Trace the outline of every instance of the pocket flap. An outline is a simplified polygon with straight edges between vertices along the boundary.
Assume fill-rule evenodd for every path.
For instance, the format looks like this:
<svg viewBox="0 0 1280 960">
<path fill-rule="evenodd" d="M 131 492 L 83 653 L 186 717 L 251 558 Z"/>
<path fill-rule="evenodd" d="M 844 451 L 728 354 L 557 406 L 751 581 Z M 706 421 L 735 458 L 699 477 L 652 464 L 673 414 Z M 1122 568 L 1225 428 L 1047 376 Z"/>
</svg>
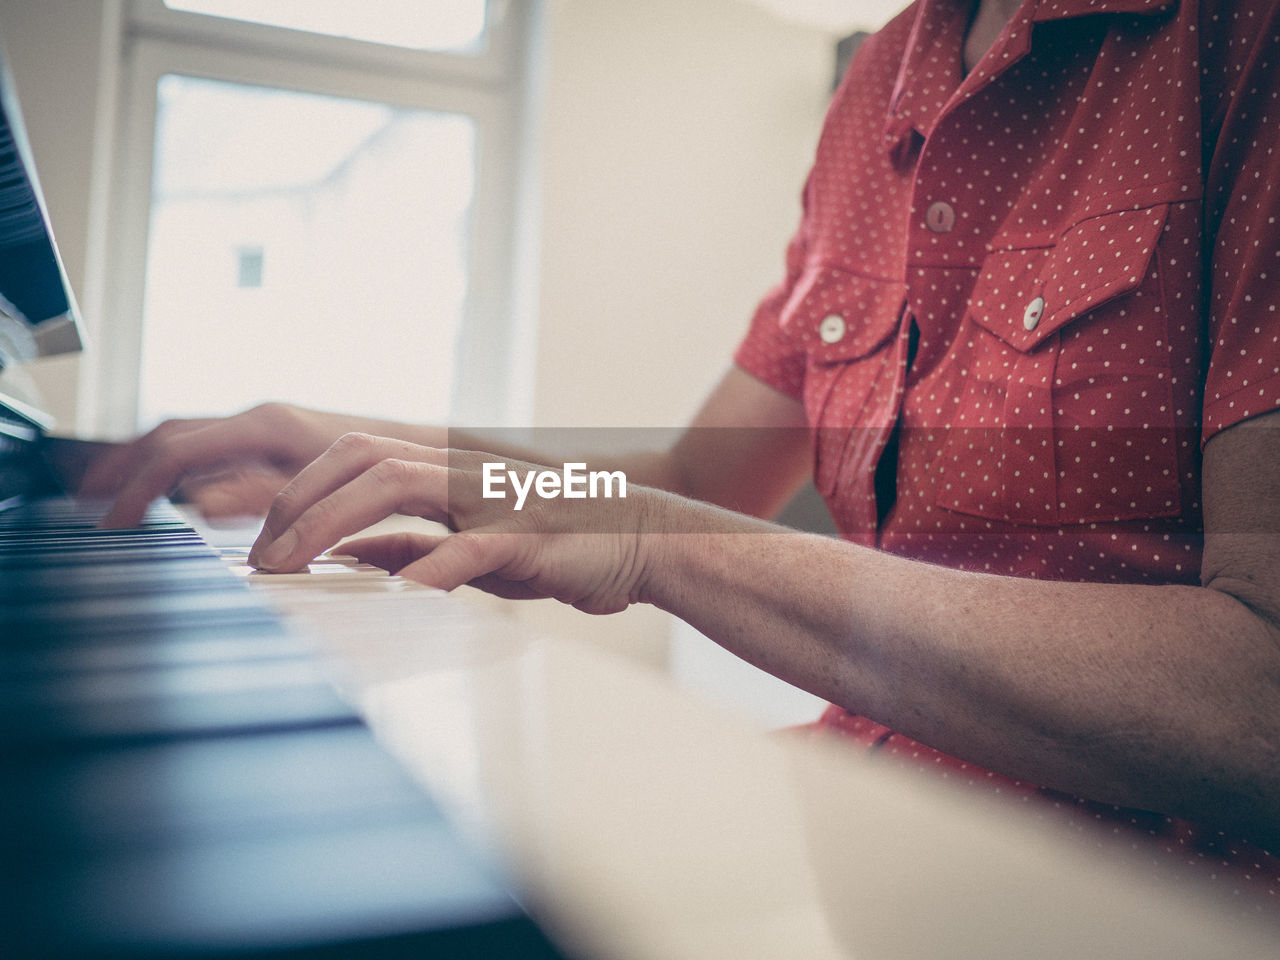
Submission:
<svg viewBox="0 0 1280 960">
<path fill-rule="evenodd" d="M 906 283 L 871 279 L 832 267 L 818 266 L 805 272 L 782 312 L 781 322 L 784 328 L 802 344 L 812 363 L 842 362 L 870 354 L 898 330 L 906 298 Z"/>
<path fill-rule="evenodd" d="M 1054 246 L 1028 249 L 997 249 L 989 253 L 971 299 L 971 315 L 974 321 L 1020 351 L 1028 352 L 1069 322 L 1138 287 L 1146 276 L 1168 213 L 1167 203 L 1141 209 L 1117 211 L 1086 220 L 1065 232 Z"/>
</svg>

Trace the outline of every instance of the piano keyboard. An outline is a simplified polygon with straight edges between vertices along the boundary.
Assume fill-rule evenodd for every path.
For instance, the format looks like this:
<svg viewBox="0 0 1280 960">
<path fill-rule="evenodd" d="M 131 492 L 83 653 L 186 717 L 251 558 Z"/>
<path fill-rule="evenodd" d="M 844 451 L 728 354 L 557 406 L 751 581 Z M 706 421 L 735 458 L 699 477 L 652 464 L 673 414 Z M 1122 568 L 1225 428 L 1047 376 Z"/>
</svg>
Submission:
<svg viewBox="0 0 1280 960">
<path fill-rule="evenodd" d="M 437 806 L 378 746 L 358 715 L 334 691 L 318 658 L 168 505 L 158 506 L 139 529 L 100 531 L 96 511 L 56 498 L 0 511 L 0 825 L 3 949 L 7 957 L 290 957 L 401 956 L 552 957 L 555 950 L 450 827 Z"/>
</svg>

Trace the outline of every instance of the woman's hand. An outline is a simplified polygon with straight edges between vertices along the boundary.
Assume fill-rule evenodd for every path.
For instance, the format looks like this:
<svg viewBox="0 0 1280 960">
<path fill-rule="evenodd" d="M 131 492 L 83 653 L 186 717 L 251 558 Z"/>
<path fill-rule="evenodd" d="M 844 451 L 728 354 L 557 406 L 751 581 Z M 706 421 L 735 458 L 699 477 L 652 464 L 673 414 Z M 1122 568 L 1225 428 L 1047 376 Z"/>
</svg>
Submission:
<svg viewBox="0 0 1280 960">
<path fill-rule="evenodd" d="M 368 538 L 343 545 L 343 551 L 433 587 L 448 589 L 467 583 L 508 598 L 554 597 L 590 613 L 613 613 L 642 598 L 646 576 L 645 527 L 655 504 L 677 499 L 645 488 L 628 488 L 625 497 L 595 498 L 540 498 L 532 489 L 518 510 L 509 485 L 503 498 L 485 496 L 484 462 L 497 463 L 521 476 L 548 468 L 469 451 L 449 450 L 356 433 L 344 436 L 301 472 L 276 497 L 249 561 L 272 572 L 293 572 L 342 539 L 394 513 L 413 515 L 442 523 L 452 532 L 438 536 L 402 535 Z"/>
<path fill-rule="evenodd" d="M 110 498 L 115 501 L 103 520 L 103 526 L 124 527 L 136 525 L 153 499 L 179 491 L 207 516 L 263 515 L 276 494 L 298 470 L 316 458 L 343 433 L 373 424 L 400 432 L 416 428 L 310 410 L 279 403 L 267 403 L 231 417 L 166 421 L 146 434 L 99 457 L 88 469 L 78 492 L 85 497 Z"/>
</svg>

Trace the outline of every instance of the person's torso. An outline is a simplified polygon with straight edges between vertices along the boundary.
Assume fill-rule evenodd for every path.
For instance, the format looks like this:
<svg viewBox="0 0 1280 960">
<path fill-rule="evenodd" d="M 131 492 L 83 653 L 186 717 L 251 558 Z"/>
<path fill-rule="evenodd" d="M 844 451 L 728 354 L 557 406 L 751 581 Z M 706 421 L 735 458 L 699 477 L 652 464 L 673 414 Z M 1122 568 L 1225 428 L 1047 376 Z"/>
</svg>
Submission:
<svg viewBox="0 0 1280 960">
<path fill-rule="evenodd" d="M 1156 3 L 1127 0 L 1134 14 L 1058 17 L 1053 3 L 1028 3 L 970 76 L 961 76 L 960 51 L 968 4 L 933 3 L 919 18 L 904 16 L 870 41 L 834 102 L 809 185 L 804 272 L 783 312 L 783 325 L 806 345 L 804 404 L 817 431 L 815 480 L 843 533 L 895 552 L 961 567 L 1058 579 L 1195 582 L 1200 567 L 1199 446 L 1203 370 L 1201 124 L 1194 29 Z"/>
</svg>

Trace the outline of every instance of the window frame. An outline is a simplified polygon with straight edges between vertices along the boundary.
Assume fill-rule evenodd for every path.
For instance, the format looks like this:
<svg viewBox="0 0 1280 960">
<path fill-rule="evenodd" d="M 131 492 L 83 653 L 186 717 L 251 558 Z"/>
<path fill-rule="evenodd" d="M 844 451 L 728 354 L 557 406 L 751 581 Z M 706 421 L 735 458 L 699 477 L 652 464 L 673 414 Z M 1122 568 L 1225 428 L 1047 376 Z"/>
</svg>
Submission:
<svg viewBox="0 0 1280 960">
<path fill-rule="evenodd" d="M 130 434 L 138 428 L 139 376 L 159 78 L 171 74 L 386 103 L 405 108 L 466 114 L 476 124 L 477 162 L 464 315 L 451 361 L 457 372 L 449 422 L 517 426 L 528 407 L 531 351 L 516 348 L 531 341 L 530 316 L 513 310 L 517 214 L 523 206 L 520 158 L 527 101 L 523 91 L 529 38 L 538 9 L 537 0 L 487 0 L 487 42 L 473 54 L 412 50 L 169 9 L 159 0 L 129 0 L 122 29 L 121 90 L 111 203 L 112 241 L 108 254 L 104 319 L 92 383 L 94 417 L 89 429 L 106 436 Z"/>
</svg>

